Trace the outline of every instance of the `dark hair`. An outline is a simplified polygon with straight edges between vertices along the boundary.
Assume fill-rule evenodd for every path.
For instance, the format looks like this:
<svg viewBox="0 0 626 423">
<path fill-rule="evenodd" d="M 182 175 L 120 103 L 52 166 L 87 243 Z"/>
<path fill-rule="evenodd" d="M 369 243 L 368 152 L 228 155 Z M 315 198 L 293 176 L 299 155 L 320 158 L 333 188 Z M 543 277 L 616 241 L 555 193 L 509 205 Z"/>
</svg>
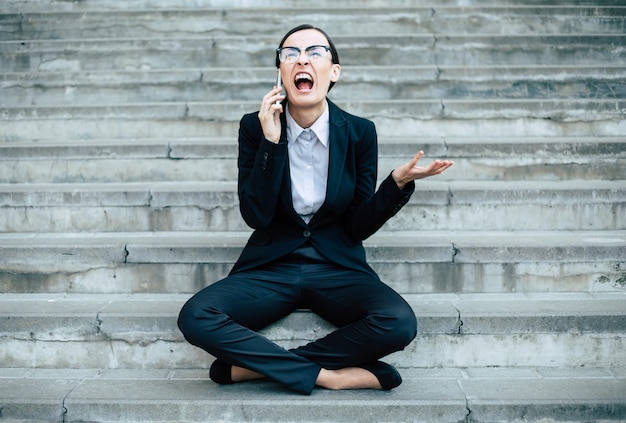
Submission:
<svg viewBox="0 0 626 423">
<path fill-rule="evenodd" d="M 330 49 L 333 64 L 340 64 L 339 57 L 336 47 L 333 42 L 325 31 L 321 29 L 310 24 L 302 24 L 288 31 L 282 39 L 278 47 L 278 48 L 282 48 L 287 38 L 293 34 L 300 31 L 305 30 L 311 29 L 315 30 L 319 32 L 325 36 L 328 42 Z M 276 67 L 279 68 L 280 66 L 280 61 L 279 56 L 277 50 L 275 61 Z M 329 88 L 329 91 L 334 86 L 335 82 L 331 81 Z"/>
</svg>

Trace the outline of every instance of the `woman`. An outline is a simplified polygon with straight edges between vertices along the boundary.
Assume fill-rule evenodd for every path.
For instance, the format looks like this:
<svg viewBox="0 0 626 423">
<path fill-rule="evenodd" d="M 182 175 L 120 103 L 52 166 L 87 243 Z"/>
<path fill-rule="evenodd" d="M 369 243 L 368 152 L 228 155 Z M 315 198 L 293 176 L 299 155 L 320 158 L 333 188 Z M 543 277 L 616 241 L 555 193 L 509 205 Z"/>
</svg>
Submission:
<svg viewBox="0 0 626 423">
<path fill-rule="evenodd" d="M 416 335 L 416 316 L 403 298 L 382 282 L 367 263 L 362 241 L 374 233 L 408 201 L 414 189 L 414 180 L 442 173 L 453 163 L 446 161 L 436 161 L 425 167 L 416 166 L 423 152 L 393 171 L 375 192 L 377 177 L 377 137 L 373 122 L 346 113 L 327 99 L 326 95 L 339 78 L 341 69 L 336 48 L 325 32 L 310 25 L 303 25 L 288 31 L 276 51 L 276 65 L 282 75 L 283 87 L 275 87 L 264 96 L 258 113 L 245 115 L 239 125 L 238 192 L 242 217 L 254 231 L 228 277 L 203 289 L 186 303 L 179 316 L 179 327 L 188 341 L 215 356 L 210 372 L 212 381 L 223 384 L 268 377 L 302 394 L 310 394 L 315 386 L 331 389 L 392 389 L 403 381 L 395 368 L 379 359 L 408 345 Z M 337 330 L 322 338 L 303 346 L 287 351 L 256 332 L 299 308 L 308 308 L 336 326 Z"/>
</svg>

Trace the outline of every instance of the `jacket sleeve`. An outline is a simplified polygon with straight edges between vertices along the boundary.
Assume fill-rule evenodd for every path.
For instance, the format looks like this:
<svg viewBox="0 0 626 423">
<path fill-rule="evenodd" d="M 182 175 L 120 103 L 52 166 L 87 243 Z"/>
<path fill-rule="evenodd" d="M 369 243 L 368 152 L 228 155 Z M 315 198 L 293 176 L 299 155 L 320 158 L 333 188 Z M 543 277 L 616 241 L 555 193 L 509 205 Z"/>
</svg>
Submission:
<svg viewBox="0 0 626 423">
<path fill-rule="evenodd" d="M 241 215 L 247 225 L 253 229 L 259 229 L 267 227 L 272 221 L 277 209 L 284 170 L 287 160 L 287 142 L 283 139 L 277 144 L 270 142 L 264 138 L 261 126 L 256 114 L 248 114 L 241 119 L 238 140 L 238 192 Z"/>
<path fill-rule="evenodd" d="M 400 189 L 390 174 L 383 180 L 376 191 L 378 154 L 376 130 L 374 124 L 370 122 L 355 150 L 356 170 L 357 170 L 355 192 L 353 200 L 345 221 L 345 228 L 348 235 L 355 241 L 362 241 L 375 233 L 408 202 L 415 188 L 414 182 L 407 184 L 404 189 Z"/>
</svg>

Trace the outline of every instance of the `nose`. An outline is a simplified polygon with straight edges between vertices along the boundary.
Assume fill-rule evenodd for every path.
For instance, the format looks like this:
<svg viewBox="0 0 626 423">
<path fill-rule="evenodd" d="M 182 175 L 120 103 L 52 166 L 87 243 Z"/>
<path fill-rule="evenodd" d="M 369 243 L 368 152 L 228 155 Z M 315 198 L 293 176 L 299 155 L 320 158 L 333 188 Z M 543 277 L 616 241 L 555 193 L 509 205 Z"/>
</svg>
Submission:
<svg viewBox="0 0 626 423">
<path fill-rule="evenodd" d="M 302 49 L 298 57 L 297 63 L 303 65 L 305 65 L 309 63 L 309 60 L 308 53 L 306 50 Z"/>
</svg>

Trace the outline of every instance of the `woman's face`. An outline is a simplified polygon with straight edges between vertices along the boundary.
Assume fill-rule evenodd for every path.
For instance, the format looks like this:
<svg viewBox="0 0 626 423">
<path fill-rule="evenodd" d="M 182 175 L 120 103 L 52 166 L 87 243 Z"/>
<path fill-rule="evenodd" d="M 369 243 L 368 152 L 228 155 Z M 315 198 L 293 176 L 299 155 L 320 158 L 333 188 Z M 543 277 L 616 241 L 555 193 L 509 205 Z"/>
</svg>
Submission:
<svg viewBox="0 0 626 423">
<path fill-rule="evenodd" d="M 286 39 L 282 47 L 298 47 L 301 51 L 300 55 L 294 63 L 281 62 L 280 67 L 283 84 L 290 106 L 301 107 L 315 107 L 324 102 L 329 89 L 330 83 L 338 80 L 341 67 L 337 64 L 333 64 L 330 51 L 326 52 L 324 56 L 312 61 L 305 52 L 306 48 L 314 45 L 329 46 L 327 39 L 322 33 L 314 29 L 305 29 L 292 34 Z"/>
</svg>

